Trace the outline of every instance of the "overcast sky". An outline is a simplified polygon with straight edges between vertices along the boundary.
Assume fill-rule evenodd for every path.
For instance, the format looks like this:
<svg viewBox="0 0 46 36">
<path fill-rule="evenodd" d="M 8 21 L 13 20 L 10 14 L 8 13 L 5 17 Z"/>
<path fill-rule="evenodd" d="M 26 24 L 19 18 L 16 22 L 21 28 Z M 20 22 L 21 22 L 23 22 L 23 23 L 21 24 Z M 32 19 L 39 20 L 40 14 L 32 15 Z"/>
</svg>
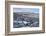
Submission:
<svg viewBox="0 0 46 36">
<path fill-rule="evenodd" d="M 39 8 L 13 8 L 13 12 L 17 12 L 15 13 L 19 12 L 23 12 L 32 13 L 39 13 Z"/>
</svg>

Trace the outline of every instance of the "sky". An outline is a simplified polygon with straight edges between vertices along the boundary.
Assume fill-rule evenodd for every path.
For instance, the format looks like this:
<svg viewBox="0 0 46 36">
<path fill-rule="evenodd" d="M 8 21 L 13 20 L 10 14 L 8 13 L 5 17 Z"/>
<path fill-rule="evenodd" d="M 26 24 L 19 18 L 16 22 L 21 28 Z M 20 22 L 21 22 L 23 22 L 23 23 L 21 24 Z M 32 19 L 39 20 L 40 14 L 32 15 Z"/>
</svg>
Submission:
<svg viewBox="0 0 46 36">
<path fill-rule="evenodd" d="M 17 12 L 15 13 L 21 12 L 32 13 L 39 13 L 39 8 L 13 8 L 13 12 Z"/>
</svg>

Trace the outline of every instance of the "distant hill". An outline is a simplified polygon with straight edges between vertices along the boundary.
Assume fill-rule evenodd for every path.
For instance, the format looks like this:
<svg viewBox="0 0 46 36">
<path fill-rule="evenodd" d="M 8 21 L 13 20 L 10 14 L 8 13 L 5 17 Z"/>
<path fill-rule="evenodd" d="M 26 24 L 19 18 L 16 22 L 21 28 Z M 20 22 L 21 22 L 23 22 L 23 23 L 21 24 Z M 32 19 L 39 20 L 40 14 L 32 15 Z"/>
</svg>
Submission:
<svg viewBox="0 0 46 36">
<path fill-rule="evenodd" d="M 25 14 L 31 14 L 31 12 L 14 12 L 14 13 Z M 40 13 L 35 13 L 35 12 L 32 14 L 38 14 Z"/>
<path fill-rule="evenodd" d="M 37 13 L 28 13 L 24 12 L 26 13 L 20 12 L 15 12 L 17 13 L 13 13 L 15 14 L 19 16 L 19 15 L 27 17 L 33 17 L 38 18 L 39 16 L 39 14 Z"/>
</svg>

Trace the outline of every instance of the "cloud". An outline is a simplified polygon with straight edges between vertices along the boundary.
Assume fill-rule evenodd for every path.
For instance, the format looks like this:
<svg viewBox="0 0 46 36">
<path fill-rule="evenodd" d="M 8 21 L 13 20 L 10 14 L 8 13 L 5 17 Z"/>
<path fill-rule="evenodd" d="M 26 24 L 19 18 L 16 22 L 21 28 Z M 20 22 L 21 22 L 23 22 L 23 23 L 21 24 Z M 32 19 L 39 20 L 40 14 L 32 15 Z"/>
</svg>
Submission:
<svg viewBox="0 0 46 36">
<path fill-rule="evenodd" d="M 22 12 L 33 13 L 39 13 L 39 8 L 13 8 L 13 12 Z"/>
</svg>

